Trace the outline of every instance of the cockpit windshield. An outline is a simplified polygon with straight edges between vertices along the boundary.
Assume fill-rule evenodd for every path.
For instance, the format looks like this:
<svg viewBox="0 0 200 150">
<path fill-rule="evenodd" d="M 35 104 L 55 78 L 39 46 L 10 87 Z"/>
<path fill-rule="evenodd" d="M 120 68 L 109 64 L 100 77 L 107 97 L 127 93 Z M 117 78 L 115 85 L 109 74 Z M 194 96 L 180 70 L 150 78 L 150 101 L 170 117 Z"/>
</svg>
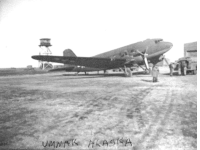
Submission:
<svg viewBox="0 0 200 150">
<path fill-rule="evenodd" d="M 163 41 L 163 39 L 154 39 L 155 43 L 156 44 L 160 42 L 161 41 Z"/>
</svg>

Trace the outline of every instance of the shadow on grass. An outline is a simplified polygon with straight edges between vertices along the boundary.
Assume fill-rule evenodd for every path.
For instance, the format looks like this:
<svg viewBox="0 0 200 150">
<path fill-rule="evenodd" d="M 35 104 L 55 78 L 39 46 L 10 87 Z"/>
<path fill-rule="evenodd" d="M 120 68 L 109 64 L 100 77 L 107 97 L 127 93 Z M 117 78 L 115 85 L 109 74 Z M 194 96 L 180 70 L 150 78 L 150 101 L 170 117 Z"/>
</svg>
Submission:
<svg viewBox="0 0 200 150">
<path fill-rule="evenodd" d="M 55 77 L 64 76 L 73 77 L 77 77 L 77 78 L 78 79 L 83 78 L 98 78 L 113 77 L 125 77 L 124 73 L 122 72 L 118 72 L 120 73 L 111 73 L 101 74 L 95 73 L 91 74 L 93 73 L 89 74 L 76 74 L 78 73 L 70 74 L 67 73 L 59 75 L 55 75 Z M 132 72 L 133 77 L 139 77 L 135 75 L 145 75 L 143 76 L 148 75 L 150 74 L 147 74 L 143 71 L 139 71 L 141 72 Z M 77 79 L 73 78 L 67 78 L 69 79 Z M 131 77 L 127 77 L 125 78 L 129 78 Z"/>
<path fill-rule="evenodd" d="M 152 82 L 153 84 L 153 80 L 150 80 L 142 79 L 142 81 L 147 82 Z"/>
<path fill-rule="evenodd" d="M 183 75 L 179 75 L 178 72 L 174 72 L 173 75 L 174 76 L 185 76 Z M 166 75 L 170 76 L 170 73 L 165 73 L 162 75 Z M 187 73 L 187 75 L 194 75 L 191 73 Z"/>
<path fill-rule="evenodd" d="M 98 78 L 113 77 L 125 77 L 125 75 L 123 74 L 85 74 L 87 75 L 83 74 L 77 74 L 79 75 L 75 74 L 63 74 L 61 75 L 60 76 L 77 77 L 78 78 L 67 78 L 70 79 L 79 79 L 84 78 L 82 79 L 87 78 Z"/>
</svg>

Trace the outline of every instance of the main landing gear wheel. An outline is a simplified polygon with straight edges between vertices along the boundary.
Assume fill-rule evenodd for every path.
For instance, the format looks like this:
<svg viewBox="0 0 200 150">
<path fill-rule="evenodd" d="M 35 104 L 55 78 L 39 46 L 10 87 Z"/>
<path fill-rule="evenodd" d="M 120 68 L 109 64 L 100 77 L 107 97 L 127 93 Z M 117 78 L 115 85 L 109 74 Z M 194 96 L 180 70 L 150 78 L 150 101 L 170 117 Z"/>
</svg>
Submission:
<svg viewBox="0 0 200 150">
<path fill-rule="evenodd" d="M 152 70 L 151 68 L 147 69 L 145 71 L 146 74 L 151 74 Z"/>
</svg>

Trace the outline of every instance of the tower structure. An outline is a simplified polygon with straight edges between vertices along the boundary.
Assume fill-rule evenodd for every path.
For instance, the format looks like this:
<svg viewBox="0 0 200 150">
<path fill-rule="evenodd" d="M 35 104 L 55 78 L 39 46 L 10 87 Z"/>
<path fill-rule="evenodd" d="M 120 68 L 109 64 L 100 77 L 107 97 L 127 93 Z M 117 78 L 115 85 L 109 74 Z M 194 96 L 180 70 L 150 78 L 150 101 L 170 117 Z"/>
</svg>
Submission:
<svg viewBox="0 0 200 150">
<path fill-rule="evenodd" d="M 41 52 L 40 50 L 39 55 L 51 55 L 52 53 L 49 48 L 51 46 L 52 46 L 50 42 L 50 39 L 48 38 L 42 38 L 41 40 L 40 38 L 40 43 L 39 47 L 41 48 Z M 54 66 L 50 63 L 46 61 L 39 61 L 39 68 L 44 69 L 42 70 L 48 69 L 52 69 L 53 67 Z"/>
</svg>

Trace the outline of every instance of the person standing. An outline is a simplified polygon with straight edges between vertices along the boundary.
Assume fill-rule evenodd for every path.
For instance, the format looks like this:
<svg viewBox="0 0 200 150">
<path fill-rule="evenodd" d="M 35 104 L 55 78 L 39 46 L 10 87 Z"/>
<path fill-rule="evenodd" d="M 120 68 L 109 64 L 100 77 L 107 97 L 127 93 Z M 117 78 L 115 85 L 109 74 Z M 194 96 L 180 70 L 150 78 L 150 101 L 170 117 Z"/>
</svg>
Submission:
<svg viewBox="0 0 200 150">
<path fill-rule="evenodd" d="M 174 66 L 174 63 L 170 63 L 169 67 L 170 69 L 170 76 L 173 76 L 174 68 L 175 64 Z"/>
<path fill-rule="evenodd" d="M 153 82 L 158 82 L 159 69 L 156 65 L 155 68 L 154 66 L 152 70 Z"/>
<path fill-rule="evenodd" d="M 179 61 L 177 64 L 178 71 L 178 75 L 181 75 L 181 65 Z"/>
<path fill-rule="evenodd" d="M 182 61 L 181 65 L 181 69 L 182 75 L 184 75 L 185 76 L 187 72 L 187 66 L 186 61 Z"/>
</svg>

